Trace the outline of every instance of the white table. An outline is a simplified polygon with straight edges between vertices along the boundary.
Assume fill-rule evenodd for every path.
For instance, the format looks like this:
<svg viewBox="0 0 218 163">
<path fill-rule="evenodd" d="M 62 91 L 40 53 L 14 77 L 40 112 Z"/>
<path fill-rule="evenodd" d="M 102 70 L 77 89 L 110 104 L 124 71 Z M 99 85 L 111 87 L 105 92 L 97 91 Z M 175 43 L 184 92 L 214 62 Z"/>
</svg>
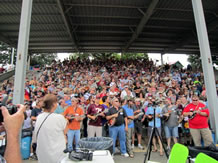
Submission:
<svg viewBox="0 0 218 163">
<path fill-rule="evenodd" d="M 61 161 L 61 163 L 75 163 L 73 162 L 78 163 L 114 163 L 114 161 L 109 151 L 105 150 L 100 150 L 102 151 L 94 151 L 93 154 L 93 160 L 91 161 L 73 161 L 68 158 L 68 156 Z"/>
</svg>

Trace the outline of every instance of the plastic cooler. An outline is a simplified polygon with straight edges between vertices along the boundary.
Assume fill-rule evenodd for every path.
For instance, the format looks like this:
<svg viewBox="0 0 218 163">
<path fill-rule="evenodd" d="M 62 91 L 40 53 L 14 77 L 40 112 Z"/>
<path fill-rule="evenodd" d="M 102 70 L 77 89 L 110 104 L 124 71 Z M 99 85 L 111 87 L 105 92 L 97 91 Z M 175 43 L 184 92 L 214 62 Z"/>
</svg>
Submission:
<svg viewBox="0 0 218 163">
<path fill-rule="evenodd" d="M 32 131 L 28 130 L 23 130 L 22 132 L 22 136 L 20 144 L 22 159 L 28 159 L 30 156 L 31 147 L 32 135 Z"/>
</svg>

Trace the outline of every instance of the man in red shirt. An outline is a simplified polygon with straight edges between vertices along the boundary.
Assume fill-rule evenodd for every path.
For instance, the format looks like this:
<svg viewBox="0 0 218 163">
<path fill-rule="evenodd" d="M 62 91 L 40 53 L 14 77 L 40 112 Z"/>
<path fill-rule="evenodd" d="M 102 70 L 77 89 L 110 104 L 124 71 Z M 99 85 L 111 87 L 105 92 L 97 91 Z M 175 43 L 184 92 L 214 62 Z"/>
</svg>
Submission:
<svg viewBox="0 0 218 163">
<path fill-rule="evenodd" d="M 192 98 L 192 103 L 191 103 L 185 107 L 183 111 L 183 115 L 189 117 L 189 126 L 190 130 L 195 146 L 201 146 L 201 137 L 203 138 L 205 147 L 206 146 L 208 146 L 213 142 L 212 139 L 212 135 L 208 125 L 209 112 L 209 108 L 205 108 L 205 106 L 203 103 L 199 102 L 199 100 L 198 96 L 194 95 Z M 196 113 L 196 114 L 192 119 L 191 117 Z"/>
</svg>

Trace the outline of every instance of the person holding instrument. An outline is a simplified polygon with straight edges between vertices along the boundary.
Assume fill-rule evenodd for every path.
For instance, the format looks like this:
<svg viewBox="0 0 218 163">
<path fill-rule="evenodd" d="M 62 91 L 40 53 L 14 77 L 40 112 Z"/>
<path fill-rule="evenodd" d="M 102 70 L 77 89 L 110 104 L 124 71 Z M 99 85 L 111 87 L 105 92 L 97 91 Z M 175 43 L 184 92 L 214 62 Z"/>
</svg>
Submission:
<svg viewBox="0 0 218 163">
<path fill-rule="evenodd" d="M 68 127 L 69 129 L 67 133 L 68 142 L 68 146 L 65 152 L 69 152 L 73 150 L 73 146 L 74 138 L 75 136 L 75 149 L 76 151 L 78 147 L 78 143 L 80 138 L 80 123 L 83 119 L 82 115 L 84 114 L 82 109 L 79 107 L 78 106 L 78 99 L 74 97 L 74 98 L 71 99 L 71 102 L 72 106 L 70 106 L 65 110 L 63 115 L 68 119 Z M 72 116 L 76 117 L 73 119 L 71 119 Z"/>
<path fill-rule="evenodd" d="M 104 116 L 105 118 L 104 110 L 103 106 L 99 104 L 100 100 L 100 97 L 99 96 L 95 96 L 94 99 L 94 104 L 91 104 L 88 108 L 87 113 L 87 117 L 90 119 L 88 125 L 88 137 L 95 137 L 96 134 L 96 137 L 102 137 L 102 121 Z"/>
<path fill-rule="evenodd" d="M 148 129 L 148 135 L 150 138 L 150 134 L 152 130 L 152 129 L 154 126 L 154 119 L 155 121 L 156 127 L 160 135 L 161 135 L 161 114 L 160 116 L 161 112 L 161 108 L 155 103 L 155 99 L 154 98 L 151 100 L 149 100 L 149 105 L 147 106 L 149 106 L 146 113 L 147 116 L 150 121 L 148 125 L 149 126 Z M 163 156 L 163 148 L 160 138 L 155 134 L 158 138 L 158 142 L 160 147 L 160 156 Z M 157 152 L 156 138 L 154 136 L 152 142 L 154 147 L 152 151 L 155 152 Z M 156 114 L 154 118 L 153 116 L 154 112 L 154 108 L 156 108 Z"/>
<path fill-rule="evenodd" d="M 175 144 L 176 142 L 177 144 L 177 138 L 179 137 L 178 132 L 178 118 L 177 109 L 176 105 L 173 105 L 170 98 L 167 98 L 165 102 L 166 102 L 166 106 L 162 109 L 162 113 L 165 118 L 164 125 L 165 137 L 166 135 L 167 141 L 167 149 L 170 150 L 171 138 L 172 136 Z"/>
<path fill-rule="evenodd" d="M 131 140 L 134 133 L 134 117 L 133 106 L 134 102 L 133 104 L 134 99 L 132 98 L 131 98 L 127 100 L 127 104 L 121 107 L 125 110 L 126 114 L 127 112 L 128 126 L 128 131 L 126 131 L 126 145 L 127 151 L 130 157 L 133 158 L 134 156 L 133 149 L 131 147 Z"/>
<path fill-rule="evenodd" d="M 117 97 L 116 99 L 115 96 L 112 100 L 112 105 L 113 107 L 109 109 L 107 113 L 106 114 L 106 118 L 109 122 L 110 121 L 114 119 L 115 119 L 115 124 L 114 122 L 113 126 L 109 126 L 109 134 L 110 136 L 113 140 L 113 153 L 115 153 L 115 148 L 117 137 L 118 136 L 119 136 L 120 146 L 121 151 L 121 155 L 125 157 L 129 157 L 129 156 L 126 151 L 126 145 L 125 141 L 126 141 L 125 131 L 128 131 L 128 128 L 127 115 L 125 111 L 125 110 L 120 107 L 120 102 Z"/>
<path fill-rule="evenodd" d="M 203 138 L 205 147 L 206 146 L 208 146 L 213 142 L 212 137 L 212 135 L 208 125 L 209 111 L 209 109 L 204 107 L 206 106 L 205 105 L 199 101 L 199 97 L 196 95 L 195 94 L 192 98 L 192 103 L 191 103 L 185 107 L 183 111 L 183 114 L 186 118 L 188 115 L 189 119 L 189 124 L 190 132 L 194 142 L 195 146 L 201 146 L 201 137 Z"/>
</svg>

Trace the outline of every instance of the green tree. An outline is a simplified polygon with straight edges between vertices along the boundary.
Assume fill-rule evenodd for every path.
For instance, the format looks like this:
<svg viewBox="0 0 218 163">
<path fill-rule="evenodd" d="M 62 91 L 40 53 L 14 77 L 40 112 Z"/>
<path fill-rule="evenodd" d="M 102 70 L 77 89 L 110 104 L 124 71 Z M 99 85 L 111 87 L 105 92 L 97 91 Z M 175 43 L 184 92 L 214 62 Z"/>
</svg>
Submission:
<svg viewBox="0 0 218 163">
<path fill-rule="evenodd" d="M 2 64 L 6 64 L 6 63 L 10 64 L 11 63 L 11 59 L 12 47 L 11 47 L 8 45 L 2 42 L 0 42 L 0 63 Z M 16 60 L 17 59 L 14 59 L 14 64 Z M 16 55 L 16 51 L 15 49 L 15 53 Z"/>
<path fill-rule="evenodd" d="M 49 65 L 51 64 L 53 60 L 57 59 L 57 54 L 55 53 L 43 53 L 39 54 L 33 54 L 29 57 L 31 57 L 30 62 L 30 64 L 31 66 L 38 65 L 42 66 L 47 64 Z"/>
<path fill-rule="evenodd" d="M 126 60 L 147 60 L 148 58 L 148 57 L 147 53 L 126 53 L 122 54 L 122 55 L 121 59 Z"/>
<path fill-rule="evenodd" d="M 148 59 L 148 57 L 147 53 L 122 53 L 124 54 L 118 53 L 74 53 L 70 54 L 70 59 L 74 59 L 74 60 L 79 58 L 80 59 L 89 58 L 89 57 L 94 59 L 95 60 L 101 60 L 103 61 L 107 59 L 122 60 L 129 60 Z"/>
<path fill-rule="evenodd" d="M 194 70 L 198 70 L 196 69 L 201 70 L 202 68 L 202 66 L 200 56 L 195 54 L 191 54 L 193 55 L 189 55 L 188 60 L 190 63 L 193 69 Z"/>
</svg>

